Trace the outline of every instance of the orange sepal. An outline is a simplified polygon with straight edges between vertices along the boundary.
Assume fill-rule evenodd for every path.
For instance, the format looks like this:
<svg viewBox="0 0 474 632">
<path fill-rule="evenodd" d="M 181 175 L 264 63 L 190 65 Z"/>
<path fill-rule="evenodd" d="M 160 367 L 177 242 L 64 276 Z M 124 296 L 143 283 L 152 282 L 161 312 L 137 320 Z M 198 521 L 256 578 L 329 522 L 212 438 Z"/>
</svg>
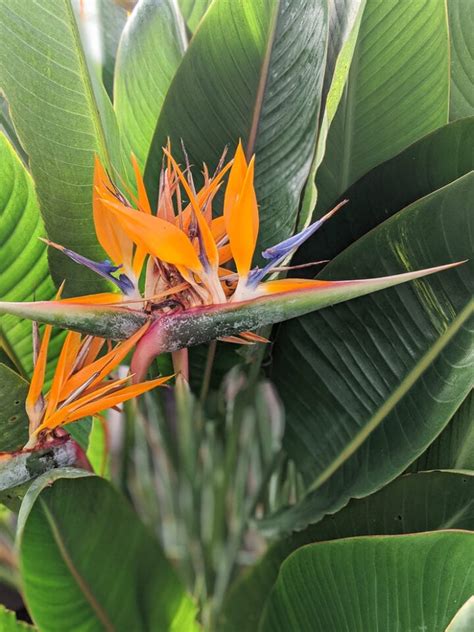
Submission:
<svg viewBox="0 0 474 632">
<path fill-rule="evenodd" d="M 123 228 L 132 239 L 149 253 L 161 260 L 174 265 L 181 265 L 197 273 L 202 270 L 202 266 L 191 242 L 185 233 L 171 223 L 157 217 L 129 209 L 117 202 L 108 202 L 103 202 L 112 211 Z"/>
<path fill-rule="evenodd" d="M 240 276 L 245 278 L 250 270 L 257 239 L 259 222 L 257 202 L 253 183 L 254 177 L 254 157 L 250 162 L 239 194 L 233 197 L 233 204 L 224 205 L 224 214 L 227 232 L 235 263 Z"/>
</svg>

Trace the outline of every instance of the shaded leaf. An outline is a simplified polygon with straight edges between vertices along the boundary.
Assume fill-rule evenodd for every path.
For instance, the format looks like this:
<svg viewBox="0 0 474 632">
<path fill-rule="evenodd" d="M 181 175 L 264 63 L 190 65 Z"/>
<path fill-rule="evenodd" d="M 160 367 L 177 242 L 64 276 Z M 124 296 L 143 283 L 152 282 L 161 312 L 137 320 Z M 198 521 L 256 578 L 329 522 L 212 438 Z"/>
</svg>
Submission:
<svg viewBox="0 0 474 632">
<path fill-rule="evenodd" d="M 448 471 L 442 472 L 428 472 L 400 477 L 376 493 L 361 500 L 351 500 L 347 506 L 336 514 L 327 516 L 320 522 L 273 544 L 263 558 L 237 580 L 229 593 L 223 609 L 219 628 L 221 632 L 256 629 L 267 598 L 275 582 L 282 563 L 296 549 L 310 543 L 364 535 L 391 535 L 443 529 L 474 529 L 474 508 L 472 500 L 474 489 L 474 475 L 470 473 Z"/>
<path fill-rule="evenodd" d="M 45 244 L 38 239 L 45 233 L 40 215 L 32 179 L 5 136 L 0 133 L 0 241 L 2 245 L 0 257 L 0 294 L 1 300 L 13 301 L 46 300 L 54 297 L 55 287 L 49 274 Z M 26 376 L 32 373 L 32 347 L 31 324 L 14 316 L 2 315 L 0 322 L 0 347 L 3 345 L 19 370 Z M 51 358 L 56 357 L 62 336 L 54 336 L 51 345 Z"/>
<path fill-rule="evenodd" d="M 449 116 L 451 120 L 474 115 L 474 12 L 471 0 L 447 0 L 450 37 L 450 54 L 451 72 L 450 95 L 450 111 Z"/>
<path fill-rule="evenodd" d="M 191 32 L 195 31 L 201 19 L 211 4 L 213 0 L 179 0 L 179 6 L 184 19 L 185 19 L 187 25 Z"/>
<path fill-rule="evenodd" d="M 30 159 L 30 166 L 47 232 L 51 240 L 64 245 L 92 259 L 100 259 L 104 256 L 95 236 L 91 208 L 94 154 L 99 154 L 105 164 L 121 170 L 116 126 L 111 105 L 102 86 L 94 84 L 94 78 L 89 74 L 70 0 L 51 0 L 47 3 L 26 3 L 21 0 L 0 0 L 1 35 L 0 40 L 0 84 L 9 102 L 11 116 L 19 138 Z M 51 266 L 56 281 L 67 279 L 66 293 L 71 295 L 103 290 L 105 285 L 96 275 L 79 267 L 59 253 L 51 253 Z"/>
<path fill-rule="evenodd" d="M 472 263 L 467 263 L 456 270 L 410 285 L 307 316 L 282 326 L 274 348 L 273 376 L 286 408 L 287 417 L 285 446 L 313 489 L 320 488 L 304 503 L 276 522 L 285 528 L 301 527 L 344 505 L 350 497 L 368 495 L 399 474 L 420 455 L 446 425 L 471 388 L 470 366 L 472 349 Z M 472 250 L 470 231 L 466 228 L 473 219 L 474 172 L 416 202 L 388 220 L 347 249 L 327 266 L 320 275 L 329 278 L 346 273 L 360 274 L 370 270 L 414 268 L 429 262 L 469 257 Z"/>
<path fill-rule="evenodd" d="M 102 79 L 106 90 L 110 98 L 113 98 L 114 79 L 117 50 L 122 32 L 127 21 L 127 11 L 113 0 L 98 0 L 98 23 L 100 31 L 102 63 Z"/>
<path fill-rule="evenodd" d="M 228 145 L 231 153 L 241 137 L 248 156 L 256 152 L 255 184 L 260 207 L 260 245 L 262 249 L 288 237 L 295 229 L 300 195 L 311 166 L 316 140 L 318 115 L 326 55 L 327 31 L 327 6 L 322 0 L 259 0 L 255 2 L 235 2 L 231 0 L 217 0 L 212 3 L 192 41 L 172 82 L 162 109 L 146 166 L 145 177 L 149 192 L 156 197 L 163 145 L 170 136 L 175 154 L 183 139 L 191 162 L 199 167 L 204 160 L 213 172 L 224 148 Z"/>
<path fill-rule="evenodd" d="M 474 596 L 471 596 L 466 602 L 458 611 L 444 632 L 471 632 L 474 627 Z"/>
<path fill-rule="evenodd" d="M 474 155 L 472 148 L 474 141 L 474 116 L 441 127 L 412 145 L 393 158 L 377 166 L 345 191 L 340 200 L 348 199 L 349 203 L 326 224 L 324 230 L 318 231 L 299 249 L 294 258 L 294 263 L 299 264 L 316 260 L 331 259 L 356 240 L 406 206 L 459 178 L 474 169 Z"/>
<path fill-rule="evenodd" d="M 448 425 L 422 455 L 410 466 L 409 471 L 419 471 L 437 469 L 457 469 L 474 470 L 474 392 L 471 391 L 455 413 Z"/>
<path fill-rule="evenodd" d="M 195 606 L 185 593 L 173 569 L 164 556 L 158 543 L 139 521 L 127 503 L 111 485 L 99 477 L 85 475 L 79 470 L 61 470 L 37 480 L 26 496 L 19 515 L 18 542 L 26 602 L 34 619 L 42 630 L 62 632 L 66 629 L 109 630 L 194 630 Z M 59 599 L 52 599 L 51 594 L 57 594 Z"/>
<path fill-rule="evenodd" d="M 305 189 L 298 220 L 298 230 L 302 230 L 305 225 L 309 222 L 317 201 L 317 191 L 315 181 L 316 173 L 324 157 L 328 133 L 342 97 L 358 37 L 362 17 L 367 0 L 335 0 L 329 4 L 329 29 L 327 57 L 322 96 L 322 111 L 315 154 Z"/>
<path fill-rule="evenodd" d="M 29 385 L 24 379 L 12 370 L 3 364 L 0 364 L 0 452 L 9 452 L 20 449 L 27 443 L 29 435 L 28 431 L 29 423 L 25 408 L 25 401 Z"/>
<path fill-rule="evenodd" d="M 273 632 L 292 630 L 318 632 L 333 630 L 340 632 L 366 632 L 371 629 L 392 632 L 400 630 L 428 630 L 432 632 L 443 632 L 460 605 L 470 597 L 474 589 L 474 570 L 471 562 L 474 552 L 474 533 L 448 531 L 413 535 L 364 537 L 309 545 L 298 550 L 285 561 L 266 607 L 258 629 L 262 632 L 269 630 Z"/>
<path fill-rule="evenodd" d="M 141 168 L 144 166 L 160 111 L 169 86 L 182 58 L 187 43 L 183 24 L 174 0 L 142 0 L 137 5 L 129 19 L 122 36 L 118 54 L 114 90 L 114 102 L 118 125 L 121 133 L 125 156 L 129 158 L 131 151 L 135 154 Z M 159 178 L 159 170 L 154 175 Z"/>
<path fill-rule="evenodd" d="M 392 0 L 368 0 L 363 16 L 358 39 L 343 97 L 331 127 L 327 142 L 327 150 L 316 180 L 318 191 L 318 204 L 316 212 L 318 216 L 357 179 L 379 163 L 395 155 L 405 147 L 447 122 L 449 94 L 448 61 L 448 42 L 445 0 L 425 0 L 407 4 Z"/>
</svg>

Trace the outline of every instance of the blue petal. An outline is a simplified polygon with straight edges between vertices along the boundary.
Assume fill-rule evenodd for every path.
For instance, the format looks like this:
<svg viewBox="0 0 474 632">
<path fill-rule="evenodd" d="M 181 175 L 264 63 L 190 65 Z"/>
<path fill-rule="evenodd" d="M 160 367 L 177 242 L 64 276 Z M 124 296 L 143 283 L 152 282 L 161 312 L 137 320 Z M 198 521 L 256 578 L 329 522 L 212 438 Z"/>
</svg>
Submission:
<svg viewBox="0 0 474 632">
<path fill-rule="evenodd" d="M 124 274 L 120 274 L 118 278 L 112 275 L 123 266 L 114 266 L 110 261 L 106 260 L 100 262 L 96 262 L 85 257 L 67 248 L 61 248 L 61 251 L 71 259 L 77 263 L 86 267 L 112 282 L 119 288 L 122 293 L 129 294 L 135 289 L 133 282 Z"/>
</svg>

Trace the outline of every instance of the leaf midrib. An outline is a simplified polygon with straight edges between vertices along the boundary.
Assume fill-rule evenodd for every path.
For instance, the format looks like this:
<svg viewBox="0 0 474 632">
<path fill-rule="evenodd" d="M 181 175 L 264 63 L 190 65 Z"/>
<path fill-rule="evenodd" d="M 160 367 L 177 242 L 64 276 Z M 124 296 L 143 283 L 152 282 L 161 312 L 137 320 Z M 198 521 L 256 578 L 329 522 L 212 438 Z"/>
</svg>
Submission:
<svg viewBox="0 0 474 632">
<path fill-rule="evenodd" d="M 83 595 L 103 625 L 106 632 L 115 632 L 115 628 L 105 611 L 97 601 L 88 585 L 75 566 L 71 558 L 60 533 L 59 528 L 53 515 L 44 499 L 40 497 L 38 501 L 44 513 L 51 530 L 55 542 L 58 548 L 60 554 L 63 560 Z"/>
<path fill-rule="evenodd" d="M 71 0 L 64 0 L 69 19 L 72 35 L 77 53 L 77 58 L 80 69 L 80 75 L 83 79 L 84 83 L 84 91 L 93 126 L 96 133 L 98 147 L 100 155 L 105 159 L 110 169 L 111 167 L 111 161 L 101 120 L 100 121 L 99 107 L 96 101 L 88 66 L 87 65 L 75 15 L 72 7 Z"/>
<path fill-rule="evenodd" d="M 248 161 L 254 153 L 259 126 L 261 119 L 261 115 L 263 107 L 268 79 L 269 71 L 279 16 L 280 16 L 281 0 L 276 0 L 273 13 L 269 23 L 269 28 L 267 38 L 267 47 L 262 62 L 258 86 L 254 106 L 248 141 L 246 147 L 246 155 Z"/>
<path fill-rule="evenodd" d="M 470 301 L 458 314 L 447 329 L 436 341 L 429 350 L 425 353 L 378 410 L 340 454 L 319 476 L 310 487 L 308 492 L 314 491 L 320 487 L 360 446 L 368 437 L 384 420 L 421 376 L 430 366 L 474 312 L 474 301 Z"/>
</svg>

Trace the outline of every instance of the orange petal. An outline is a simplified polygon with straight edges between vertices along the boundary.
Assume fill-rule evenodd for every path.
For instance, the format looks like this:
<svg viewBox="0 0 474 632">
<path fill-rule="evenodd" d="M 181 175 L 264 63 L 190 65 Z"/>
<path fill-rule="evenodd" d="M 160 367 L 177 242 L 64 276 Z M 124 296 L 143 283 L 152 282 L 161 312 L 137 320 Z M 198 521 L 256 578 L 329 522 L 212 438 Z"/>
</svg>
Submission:
<svg viewBox="0 0 474 632">
<path fill-rule="evenodd" d="M 146 251 L 161 260 L 174 265 L 182 265 L 197 273 L 202 270 L 202 266 L 191 242 L 185 233 L 171 223 L 154 216 L 150 216 L 127 208 L 116 202 L 104 202 L 113 212 L 120 223 L 129 236 L 140 246 L 146 249 Z"/>
<path fill-rule="evenodd" d="M 151 207 L 149 202 L 144 183 L 135 155 L 132 152 L 131 159 L 135 175 L 138 198 L 138 209 L 150 215 L 152 215 Z M 136 277 L 139 278 L 147 253 L 146 249 L 141 246 L 137 245 L 133 260 L 133 271 Z"/>
<path fill-rule="evenodd" d="M 120 299 L 120 294 L 109 292 L 111 293 L 100 293 L 69 298 L 63 299 L 59 302 L 66 303 L 89 304 L 99 304 L 118 303 Z"/>
<path fill-rule="evenodd" d="M 26 412 L 31 419 L 33 417 L 35 405 L 40 397 L 44 382 L 46 365 L 47 359 L 48 347 L 52 330 L 52 325 L 46 325 L 44 331 L 36 363 L 34 369 L 30 385 L 25 404 Z"/>
<path fill-rule="evenodd" d="M 241 141 L 239 140 L 229 177 L 228 183 L 226 189 L 224 199 L 224 216 L 228 216 L 232 211 L 241 193 L 242 187 L 247 171 L 247 163 Z"/>
<path fill-rule="evenodd" d="M 122 389 L 113 394 L 107 395 L 84 405 L 72 412 L 66 411 L 65 415 L 58 415 L 55 419 L 51 418 L 49 421 L 44 423 L 37 431 L 38 432 L 45 428 L 49 428 L 56 427 L 63 423 L 69 423 L 88 416 L 93 415 L 129 400 L 139 395 L 163 384 L 173 376 L 166 376 L 168 377 L 159 378 L 138 384 L 129 386 Z"/>
<path fill-rule="evenodd" d="M 218 256 L 217 247 L 208 224 L 199 207 L 199 205 L 195 195 L 193 192 L 179 166 L 171 155 L 168 156 L 175 170 L 188 197 L 198 223 L 199 228 L 206 256 L 211 266 L 216 267 L 218 262 Z"/>
<path fill-rule="evenodd" d="M 50 391 L 47 396 L 47 405 L 44 417 L 47 419 L 54 411 L 60 399 L 61 390 L 72 368 L 76 356 L 80 346 L 81 338 L 81 334 L 71 331 L 69 331 L 63 344 L 56 367 Z"/>
<path fill-rule="evenodd" d="M 82 369 L 70 377 L 64 386 L 62 397 L 65 399 L 73 392 L 83 384 L 87 382 L 94 374 L 97 374 L 89 386 L 90 388 L 99 383 L 122 361 L 140 338 L 145 332 L 150 323 L 146 324 L 125 341 L 119 344 L 106 354 L 100 358 Z"/>
<path fill-rule="evenodd" d="M 238 196 L 233 196 L 233 203 L 231 207 L 230 203 L 224 206 L 224 215 L 226 223 L 227 232 L 235 263 L 240 276 L 246 277 L 250 269 L 258 235 L 258 210 L 255 192 L 253 183 L 254 175 L 254 157 L 249 164 L 240 192 Z"/>
<path fill-rule="evenodd" d="M 113 217 L 104 204 L 105 200 L 112 201 L 116 200 L 115 196 L 112 194 L 113 186 L 105 170 L 96 156 L 94 171 L 93 210 L 93 216 L 96 233 L 99 242 L 112 261 L 116 264 L 122 264 L 130 269 L 133 247 L 132 243 L 119 225 L 115 222 Z"/>
<path fill-rule="evenodd" d="M 149 202 L 144 183 L 139 167 L 138 163 L 134 154 L 132 152 L 131 156 L 131 160 L 135 175 L 136 183 L 137 187 L 138 199 L 139 210 L 151 215 L 152 213 L 151 207 Z"/>
<path fill-rule="evenodd" d="M 276 293 L 311 288 L 324 287 L 329 285 L 333 282 L 327 281 L 312 280 L 302 279 L 282 279 L 280 280 L 268 281 L 259 285 L 256 292 L 261 291 L 264 293 Z"/>
</svg>

